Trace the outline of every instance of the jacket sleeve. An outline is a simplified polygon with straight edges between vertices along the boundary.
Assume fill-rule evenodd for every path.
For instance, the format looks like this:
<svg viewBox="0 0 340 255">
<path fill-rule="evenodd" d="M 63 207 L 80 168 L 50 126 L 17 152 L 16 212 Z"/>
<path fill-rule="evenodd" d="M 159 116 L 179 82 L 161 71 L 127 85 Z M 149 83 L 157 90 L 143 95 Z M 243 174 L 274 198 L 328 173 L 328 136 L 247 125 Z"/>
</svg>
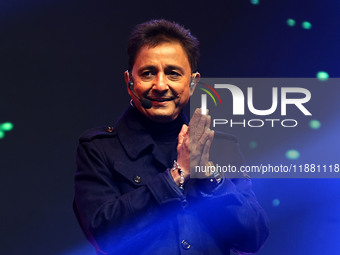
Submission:
<svg viewBox="0 0 340 255">
<path fill-rule="evenodd" d="M 107 252 L 117 248 L 119 241 L 128 239 L 134 234 L 140 232 L 150 224 L 154 224 L 154 220 L 160 212 L 161 205 L 180 204 L 184 199 L 183 195 L 178 191 L 177 187 L 170 177 L 167 171 L 152 176 L 147 183 L 130 188 L 128 192 L 122 193 L 118 186 L 118 180 L 114 174 L 115 172 L 108 160 L 107 156 L 107 152 L 103 151 L 102 146 L 95 145 L 97 140 L 80 142 L 77 152 L 77 170 L 75 176 L 75 194 L 73 207 L 78 220 L 86 236 L 98 251 Z M 129 183 L 126 185 L 134 185 Z"/>
<path fill-rule="evenodd" d="M 263 245 L 269 234 L 268 219 L 265 212 L 259 204 L 252 190 L 252 184 L 250 179 L 244 178 L 240 178 L 236 179 L 224 179 L 223 183 L 210 195 L 205 195 L 204 201 L 206 207 L 210 208 L 211 212 L 207 221 L 216 233 L 216 237 L 219 238 L 221 243 L 229 242 L 228 246 L 239 252 L 241 254 L 256 253 Z"/>
<path fill-rule="evenodd" d="M 263 245 L 269 234 L 269 228 L 268 219 L 265 212 L 259 204 L 252 190 L 252 183 L 250 178 L 241 176 L 241 178 L 228 178 L 228 173 L 223 173 L 225 178 L 223 178 L 221 183 L 217 186 L 212 187 L 209 180 L 199 180 L 198 183 L 200 192 L 200 196 L 196 198 L 197 204 L 201 219 L 207 224 L 222 246 L 231 247 L 240 254 L 256 253 Z M 239 148 L 239 143 L 235 140 L 231 141 L 227 141 L 227 148 L 224 141 L 224 150 L 218 147 L 218 152 L 215 150 L 211 151 L 210 154 L 215 153 L 215 159 L 217 161 L 216 154 L 221 151 L 228 154 L 224 158 L 224 164 L 230 164 L 236 166 L 240 170 L 239 166 L 244 164 L 244 160 Z M 209 208 L 209 214 L 206 213 L 206 208 Z"/>
</svg>

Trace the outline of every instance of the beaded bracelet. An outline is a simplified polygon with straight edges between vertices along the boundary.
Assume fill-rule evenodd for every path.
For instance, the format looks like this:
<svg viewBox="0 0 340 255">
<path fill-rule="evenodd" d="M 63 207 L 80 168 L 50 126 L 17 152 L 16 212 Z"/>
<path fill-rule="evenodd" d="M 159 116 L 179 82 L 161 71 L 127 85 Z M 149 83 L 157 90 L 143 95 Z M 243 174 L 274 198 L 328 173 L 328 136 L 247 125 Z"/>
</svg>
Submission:
<svg viewBox="0 0 340 255">
<path fill-rule="evenodd" d="M 183 193 L 184 189 L 184 173 L 182 169 L 181 170 L 180 166 L 176 160 L 174 160 L 174 162 L 173 166 L 171 170 L 174 171 L 176 171 L 177 169 L 179 176 L 180 174 L 179 184 L 178 186 L 179 188 Z"/>
</svg>

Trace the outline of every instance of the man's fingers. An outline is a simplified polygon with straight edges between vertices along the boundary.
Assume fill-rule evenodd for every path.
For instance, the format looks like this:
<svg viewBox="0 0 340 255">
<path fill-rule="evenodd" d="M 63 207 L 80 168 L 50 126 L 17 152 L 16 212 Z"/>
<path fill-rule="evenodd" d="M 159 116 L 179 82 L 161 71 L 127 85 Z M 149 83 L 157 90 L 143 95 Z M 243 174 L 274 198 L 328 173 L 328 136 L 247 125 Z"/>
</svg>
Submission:
<svg viewBox="0 0 340 255">
<path fill-rule="evenodd" d="M 211 116 L 209 115 L 207 115 L 206 124 L 206 128 L 210 128 L 211 122 Z"/>
<path fill-rule="evenodd" d="M 184 124 L 183 124 L 182 128 L 178 136 L 178 146 L 182 145 L 185 137 L 188 131 L 188 126 Z"/>
<path fill-rule="evenodd" d="M 207 138 L 206 142 L 205 142 L 201 157 L 200 164 L 202 166 L 208 165 L 206 164 L 208 163 L 210 156 L 210 149 L 213 139 L 214 135 L 214 131 L 210 131 Z"/>
<path fill-rule="evenodd" d="M 200 138 L 206 130 L 210 128 L 211 117 L 208 115 L 202 115 L 201 113 L 201 109 L 196 109 L 194 113 L 194 115 L 191 121 L 190 120 L 190 125 L 189 125 L 191 128 L 190 134 L 193 140 L 199 140 Z"/>
<path fill-rule="evenodd" d="M 199 128 L 198 126 L 199 134 L 197 138 L 199 138 L 199 136 L 202 136 L 207 130 L 210 131 L 211 116 L 209 115 L 202 115 L 201 120 L 199 123 Z"/>
<path fill-rule="evenodd" d="M 190 121 L 190 125 L 194 126 L 198 126 L 197 125 L 200 119 L 201 115 L 201 111 L 198 107 L 194 112 L 192 117 Z"/>
<path fill-rule="evenodd" d="M 212 132 L 214 131 L 210 130 L 210 128 L 207 128 L 199 139 L 198 141 L 201 147 L 203 147 L 211 135 L 211 131 Z"/>
<path fill-rule="evenodd" d="M 200 108 L 197 108 L 194 112 L 192 117 L 190 121 L 190 125 L 195 126 L 197 126 L 200 121 L 201 121 L 201 117 L 203 116 L 203 117 L 208 115 L 209 111 L 207 108 L 207 115 L 202 115 L 201 110 Z"/>
<path fill-rule="evenodd" d="M 199 138 L 204 132 L 206 128 L 207 115 L 201 115 L 200 119 L 197 125 L 196 127 L 195 125 L 196 135 L 195 133 L 195 138 L 199 139 Z"/>
</svg>

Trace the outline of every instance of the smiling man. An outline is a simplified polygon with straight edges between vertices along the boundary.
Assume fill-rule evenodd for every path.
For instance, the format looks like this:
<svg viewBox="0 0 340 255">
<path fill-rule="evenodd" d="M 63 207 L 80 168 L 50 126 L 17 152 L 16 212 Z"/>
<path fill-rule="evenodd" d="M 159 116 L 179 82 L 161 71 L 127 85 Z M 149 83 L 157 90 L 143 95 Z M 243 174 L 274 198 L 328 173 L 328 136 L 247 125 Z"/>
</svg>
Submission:
<svg viewBox="0 0 340 255">
<path fill-rule="evenodd" d="M 74 210 L 78 220 L 87 238 L 94 246 L 98 254 L 217 254 L 228 254 L 231 249 L 241 252 L 249 253 L 256 252 L 262 245 L 268 234 L 267 220 L 251 189 L 251 182 L 248 178 L 234 179 L 222 178 L 218 175 L 208 175 L 209 179 L 194 179 L 189 177 L 194 165 L 212 166 L 211 155 L 215 144 L 223 145 L 223 161 L 235 164 L 242 164 L 242 157 L 239 152 L 237 140 L 231 135 L 216 135 L 210 128 L 210 116 L 201 114 L 199 109 L 196 110 L 188 127 L 188 120 L 182 111 L 194 90 L 200 76 L 196 71 L 199 53 L 197 39 L 187 30 L 178 24 L 164 20 L 153 20 L 136 26 L 129 39 L 128 46 L 129 64 L 128 69 L 124 74 L 128 92 L 131 97 L 130 106 L 113 127 L 96 128 L 85 133 L 80 139 L 77 156 L 77 170 L 75 176 L 75 189 Z"/>
<path fill-rule="evenodd" d="M 149 100 L 152 102 L 152 106 L 149 110 L 142 106 L 138 98 L 133 95 L 132 91 L 128 88 L 129 93 L 132 98 L 134 103 L 138 110 L 150 119 L 157 122 L 168 122 L 176 119 L 184 106 L 188 103 L 190 95 L 190 86 L 188 86 L 192 75 L 190 64 L 186 53 L 180 43 L 175 41 L 171 42 L 164 41 L 157 46 L 145 45 L 141 47 L 136 57 L 132 70 L 131 77 L 128 71 L 125 72 L 125 79 L 128 85 L 132 80 L 135 85 L 134 89 L 136 94 Z M 199 78 L 199 74 L 196 72 L 196 78 Z"/>
</svg>

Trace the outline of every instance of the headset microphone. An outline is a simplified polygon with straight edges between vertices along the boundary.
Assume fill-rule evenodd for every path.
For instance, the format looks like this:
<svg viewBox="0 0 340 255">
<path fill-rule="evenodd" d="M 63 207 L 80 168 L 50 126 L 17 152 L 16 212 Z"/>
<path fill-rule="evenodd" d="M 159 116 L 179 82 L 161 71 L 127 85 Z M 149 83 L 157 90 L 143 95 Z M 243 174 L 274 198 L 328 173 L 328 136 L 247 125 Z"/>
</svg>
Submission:
<svg viewBox="0 0 340 255">
<path fill-rule="evenodd" d="M 129 84 L 129 88 L 135 97 L 140 101 L 143 108 L 148 109 L 152 108 L 152 101 L 148 99 L 144 98 L 141 99 L 134 91 L 134 84 L 131 78 L 130 79 L 128 83 Z"/>
</svg>

